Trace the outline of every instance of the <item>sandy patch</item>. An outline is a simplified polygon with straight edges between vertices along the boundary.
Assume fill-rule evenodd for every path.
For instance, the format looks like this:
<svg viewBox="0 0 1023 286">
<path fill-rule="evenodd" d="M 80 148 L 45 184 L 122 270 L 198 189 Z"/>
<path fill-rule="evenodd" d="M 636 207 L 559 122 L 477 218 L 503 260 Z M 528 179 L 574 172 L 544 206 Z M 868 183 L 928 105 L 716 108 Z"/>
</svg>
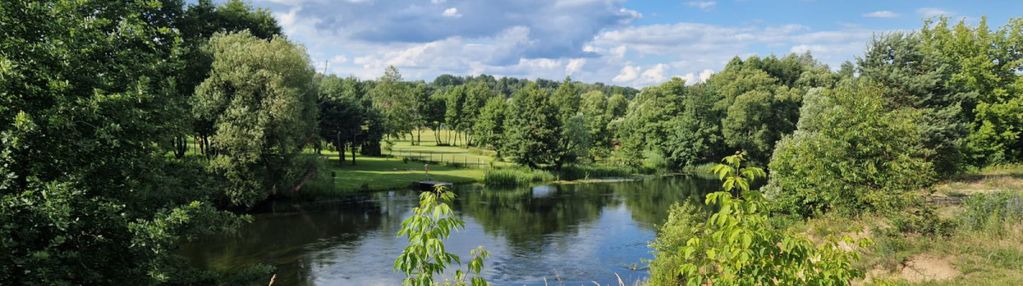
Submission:
<svg viewBox="0 0 1023 286">
<path fill-rule="evenodd" d="M 946 280 L 954 278 L 962 274 L 952 265 L 950 257 L 940 257 L 924 254 L 910 257 L 903 267 L 899 274 L 899 277 L 909 282 L 913 283 L 938 280 Z"/>
</svg>

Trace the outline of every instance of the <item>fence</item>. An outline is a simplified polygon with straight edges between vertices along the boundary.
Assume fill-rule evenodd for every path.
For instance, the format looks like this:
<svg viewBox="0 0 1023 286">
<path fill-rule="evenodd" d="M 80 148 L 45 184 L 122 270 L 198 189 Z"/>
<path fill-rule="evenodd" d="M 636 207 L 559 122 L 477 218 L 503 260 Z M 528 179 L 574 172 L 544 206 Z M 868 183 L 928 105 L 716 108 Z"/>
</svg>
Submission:
<svg viewBox="0 0 1023 286">
<path fill-rule="evenodd" d="M 389 155 L 393 157 L 402 158 L 411 161 L 422 162 L 432 164 L 439 164 L 451 166 L 459 168 L 472 168 L 485 169 L 490 167 L 491 161 L 482 159 L 480 156 L 476 156 L 465 154 L 449 154 L 441 152 L 425 152 L 406 150 L 391 150 Z"/>
</svg>

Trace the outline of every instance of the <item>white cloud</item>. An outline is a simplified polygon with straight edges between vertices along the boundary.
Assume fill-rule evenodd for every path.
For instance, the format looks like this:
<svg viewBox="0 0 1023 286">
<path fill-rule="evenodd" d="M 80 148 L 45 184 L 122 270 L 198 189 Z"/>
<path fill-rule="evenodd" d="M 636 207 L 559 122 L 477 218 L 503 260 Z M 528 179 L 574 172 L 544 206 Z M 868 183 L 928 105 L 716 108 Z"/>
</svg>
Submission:
<svg viewBox="0 0 1023 286">
<path fill-rule="evenodd" d="M 631 82 L 639 77 L 640 69 L 639 67 L 629 65 L 625 65 L 621 70 L 618 75 L 613 78 L 612 81 L 620 83 Z"/>
<path fill-rule="evenodd" d="M 458 18 L 462 17 L 462 14 L 460 14 L 457 8 L 451 7 L 453 8 L 448 8 L 443 11 L 442 15 L 445 17 Z"/>
<path fill-rule="evenodd" d="M 571 75 L 581 70 L 581 69 L 586 63 L 586 59 L 584 58 L 576 58 L 568 61 L 567 66 L 566 64 L 565 72 L 567 75 Z"/>
<path fill-rule="evenodd" d="M 862 15 L 863 17 L 872 18 L 895 18 L 899 16 L 900 15 L 892 11 L 884 10 L 878 10 L 880 11 L 869 12 L 871 13 L 866 13 Z"/>
<path fill-rule="evenodd" d="M 703 82 L 735 56 L 742 56 L 812 52 L 814 57 L 833 67 L 861 53 L 875 31 L 849 26 L 828 30 L 816 30 L 800 25 L 717 25 L 698 23 L 682 23 L 647 25 L 623 24 L 642 16 L 637 12 L 622 8 L 620 0 L 575 0 L 539 1 L 526 4 L 501 2 L 497 8 L 509 10 L 505 12 L 478 9 L 496 9 L 479 3 L 446 1 L 435 6 L 429 3 L 395 6 L 396 12 L 381 12 L 390 1 L 370 1 L 353 6 L 319 4 L 325 0 L 272 0 L 303 3 L 297 6 L 277 7 L 273 12 L 289 39 L 305 46 L 314 64 L 319 68 L 327 61 L 331 73 L 356 76 L 365 79 L 378 78 L 387 65 L 396 65 L 405 79 L 430 80 L 443 73 L 462 75 L 484 73 L 497 76 L 557 79 L 570 75 L 575 79 L 590 82 L 607 82 L 638 87 L 659 83 L 673 76 L 685 78 L 689 84 Z M 523 19 L 509 20 L 503 16 L 524 9 L 536 12 Z M 399 16 L 422 18 L 423 22 L 392 22 Z M 342 12 L 332 5 L 351 7 L 359 12 Z M 456 20 L 444 16 L 446 9 L 455 9 L 450 14 L 462 15 Z M 369 36 L 361 34 L 379 30 L 384 36 Z M 538 5 L 555 12 L 536 10 Z M 367 12 L 387 15 L 360 15 Z M 448 33 L 447 27 L 460 30 Z M 375 7 L 368 11 L 358 7 Z M 448 6 L 457 2 L 457 8 Z"/>
<path fill-rule="evenodd" d="M 691 1 L 687 2 L 688 6 L 697 8 L 703 10 L 708 10 L 713 8 L 718 3 L 715 1 Z"/>
<path fill-rule="evenodd" d="M 926 18 L 929 18 L 939 16 L 949 16 L 954 14 L 950 12 L 942 9 L 936 8 L 919 8 L 921 9 L 917 9 L 917 13 Z"/>
</svg>

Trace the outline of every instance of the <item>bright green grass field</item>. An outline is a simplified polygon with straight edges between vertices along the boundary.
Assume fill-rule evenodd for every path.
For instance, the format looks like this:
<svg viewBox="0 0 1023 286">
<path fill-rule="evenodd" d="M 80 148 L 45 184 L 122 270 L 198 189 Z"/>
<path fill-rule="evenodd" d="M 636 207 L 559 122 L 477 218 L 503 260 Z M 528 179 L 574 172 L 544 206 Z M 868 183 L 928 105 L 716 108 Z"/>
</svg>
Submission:
<svg viewBox="0 0 1023 286">
<path fill-rule="evenodd" d="M 450 162 L 462 164 L 493 166 L 510 166 L 513 164 L 506 162 L 500 162 L 495 160 L 496 151 L 474 148 L 465 148 L 463 142 L 459 142 L 459 146 L 437 146 L 436 139 L 438 135 L 442 138 L 443 142 L 447 142 L 448 138 L 452 138 L 455 132 L 444 130 L 437 132 L 428 129 L 424 129 L 422 133 L 421 145 L 412 145 L 412 140 L 407 136 L 403 138 L 385 140 L 384 145 L 384 153 L 396 157 L 422 158 L 426 160 L 438 162 Z M 390 151 L 386 150 L 388 140 L 391 144 Z"/>
<path fill-rule="evenodd" d="M 357 191 L 373 191 L 405 188 L 416 182 L 428 179 L 424 171 L 424 164 L 420 162 L 403 162 L 402 157 L 408 156 L 421 157 L 435 161 L 476 164 L 474 168 L 459 168 L 437 164 L 430 164 L 430 180 L 457 183 L 482 182 L 486 167 L 495 166 L 511 166 L 506 162 L 496 162 L 493 156 L 494 152 L 489 150 L 471 149 L 460 146 L 436 146 L 435 132 L 425 129 L 422 134 L 422 145 L 413 146 L 408 138 L 389 140 L 392 144 L 389 153 L 385 148 L 384 152 L 392 157 L 382 157 L 356 156 L 356 166 L 350 165 L 350 154 L 346 154 L 346 162 L 342 165 L 338 165 L 336 152 L 325 150 L 321 153 L 327 161 L 327 172 L 334 172 L 334 193 L 345 193 Z M 441 136 L 449 136 L 445 131 Z"/>
<path fill-rule="evenodd" d="M 373 191 L 406 188 L 415 182 L 429 179 L 424 171 L 424 164 L 417 162 L 404 163 L 400 158 L 390 158 L 357 156 L 355 166 L 350 165 L 350 156 L 344 165 L 337 165 L 337 152 L 323 151 L 324 156 L 329 158 L 326 172 L 334 172 L 334 189 L 339 193 L 368 190 Z M 430 164 L 430 179 L 438 181 L 457 183 L 464 183 L 481 181 L 485 170 L 478 168 L 459 168 Z"/>
</svg>

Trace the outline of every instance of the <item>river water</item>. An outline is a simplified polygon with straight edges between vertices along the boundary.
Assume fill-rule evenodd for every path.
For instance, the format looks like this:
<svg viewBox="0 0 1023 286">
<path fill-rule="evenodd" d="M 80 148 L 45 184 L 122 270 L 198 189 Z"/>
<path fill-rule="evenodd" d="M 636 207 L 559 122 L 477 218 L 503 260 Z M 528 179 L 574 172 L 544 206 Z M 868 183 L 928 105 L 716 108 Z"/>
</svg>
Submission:
<svg viewBox="0 0 1023 286">
<path fill-rule="evenodd" d="M 454 209 L 465 221 L 465 229 L 454 233 L 446 242 L 447 250 L 467 260 L 469 251 L 478 246 L 484 246 L 491 254 L 484 267 L 484 276 L 495 285 L 571 285 L 616 284 L 618 276 L 629 285 L 648 276 L 645 260 L 653 258 L 648 243 L 655 237 L 656 227 L 665 221 L 670 204 L 684 200 L 699 201 L 705 193 L 714 189 L 718 182 L 686 177 L 672 177 L 645 181 L 540 186 L 510 189 L 488 189 L 477 186 L 458 186 Z M 255 215 L 254 222 L 243 227 L 237 234 L 208 237 L 183 247 L 182 253 L 194 263 L 208 269 L 229 272 L 260 263 L 277 267 L 277 285 L 400 285 L 402 274 L 392 270 L 394 261 L 406 244 L 404 238 L 394 236 L 417 202 L 417 193 L 412 191 L 391 191 L 358 195 L 340 201 L 299 204 L 281 204 L 273 207 L 274 212 Z"/>
</svg>

